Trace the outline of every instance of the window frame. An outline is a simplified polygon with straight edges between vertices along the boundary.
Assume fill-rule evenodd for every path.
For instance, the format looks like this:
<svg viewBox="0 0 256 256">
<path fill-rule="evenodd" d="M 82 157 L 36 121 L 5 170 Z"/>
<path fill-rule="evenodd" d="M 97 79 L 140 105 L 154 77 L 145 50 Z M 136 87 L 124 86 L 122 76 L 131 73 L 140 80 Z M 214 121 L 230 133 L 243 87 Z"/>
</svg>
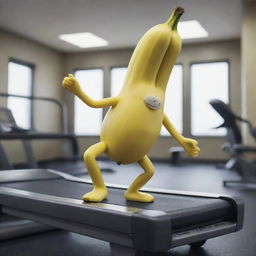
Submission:
<svg viewBox="0 0 256 256">
<path fill-rule="evenodd" d="M 128 70 L 128 65 L 120 65 L 116 66 L 110 66 L 109 71 L 109 84 L 108 93 L 108 97 L 115 97 L 111 95 L 112 85 L 112 78 L 111 73 L 113 69 L 118 68 L 127 68 Z"/>
<path fill-rule="evenodd" d="M 223 62 L 227 63 L 228 67 L 228 104 L 229 106 L 232 105 L 231 102 L 231 85 L 230 87 L 231 79 L 231 72 L 230 63 L 231 63 L 230 59 L 224 58 L 226 59 L 220 59 L 204 61 L 196 61 L 190 62 L 189 67 L 189 104 L 190 108 L 189 113 L 189 136 L 194 138 L 207 139 L 217 139 L 224 138 L 227 136 L 225 135 L 193 135 L 192 132 L 192 65 L 197 64 L 204 64 L 219 63 Z"/>
<path fill-rule="evenodd" d="M 100 133 L 99 135 L 85 135 L 75 134 L 75 99 L 76 96 L 72 94 L 72 133 L 76 135 L 75 136 L 79 138 L 83 138 L 87 137 L 92 138 L 98 138 L 100 137 Z M 73 69 L 73 72 L 74 76 L 77 71 L 89 70 L 93 70 L 97 69 L 102 70 L 103 74 L 103 98 L 107 97 L 106 96 L 105 87 L 105 79 L 106 77 L 105 72 L 105 68 L 102 66 L 98 66 L 94 67 L 78 67 Z M 105 115 L 104 111 L 104 107 L 102 113 L 102 122 L 103 120 Z"/>
<path fill-rule="evenodd" d="M 185 124 L 184 120 L 185 110 L 184 103 L 185 93 L 184 82 L 185 78 L 184 73 L 185 75 L 184 69 L 184 65 L 185 67 L 184 63 L 179 62 L 174 64 L 175 65 L 180 65 L 182 68 L 182 133 L 180 134 L 184 134 L 185 130 Z M 161 132 L 159 135 L 159 138 L 163 139 L 161 138 L 168 139 L 173 138 L 170 134 L 166 135 L 161 135 Z M 169 78 L 170 80 L 171 75 L 171 73 Z M 169 115 L 168 118 L 170 118 Z M 171 122 L 173 121 L 171 120 L 170 120 Z"/>
<path fill-rule="evenodd" d="M 33 130 L 35 129 L 34 110 L 34 101 L 30 98 L 33 98 L 34 97 L 35 89 L 35 72 L 36 66 L 34 63 L 27 61 L 22 60 L 17 58 L 11 57 L 9 58 L 8 59 L 8 64 L 7 62 L 8 66 L 10 62 L 28 67 L 31 69 L 31 83 L 30 96 L 28 97 L 32 97 L 27 99 L 30 100 L 30 127 L 29 129 Z M 8 90 L 9 84 L 9 80 L 7 78 L 7 92 Z M 7 72 L 9 72 L 9 68 L 7 68 Z M 6 104 L 8 105 L 8 98 Z"/>
</svg>

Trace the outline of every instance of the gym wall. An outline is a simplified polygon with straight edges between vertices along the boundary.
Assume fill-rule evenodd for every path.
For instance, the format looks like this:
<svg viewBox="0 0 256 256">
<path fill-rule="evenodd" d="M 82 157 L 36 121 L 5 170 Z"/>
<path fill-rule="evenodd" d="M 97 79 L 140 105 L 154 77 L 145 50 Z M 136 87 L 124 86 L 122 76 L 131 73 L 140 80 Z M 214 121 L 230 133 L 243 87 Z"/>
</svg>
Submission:
<svg viewBox="0 0 256 256">
<path fill-rule="evenodd" d="M 7 93 L 8 75 L 8 64 L 9 58 L 12 58 L 30 63 L 35 65 L 34 96 L 43 96 L 56 98 L 61 100 L 62 96 L 62 91 L 60 88 L 63 75 L 63 58 L 62 54 L 47 47 L 7 32 L 0 30 L 0 40 L 1 44 L 0 51 L 0 91 Z M 35 116 L 35 128 L 40 131 L 49 132 L 61 132 L 60 116 L 57 107 L 48 103 L 37 103 L 34 110 Z M 33 144 L 37 159 L 44 159 L 49 158 L 49 152 L 52 159 L 59 156 L 61 147 L 60 142 L 52 140 L 50 141 L 43 140 L 45 141 L 34 141 Z M 24 162 L 24 154 L 21 153 L 22 147 L 20 142 L 13 142 L 9 141 L 3 143 L 8 154 L 13 162 Z M 6 101 L 1 96 L 0 100 L 2 105 L 6 105 Z"/>
<path fill-rule="evenodd" d="M 183 78 L 184 84 L 183 86 L 184 102 L 184 130 L 183 134 L 186 136 L 191 137 L 189 133 L 190 129 L 190 65 L 194 62 L 204 62 L 211 61 L 228 60 L 230 64 L 230 103 L 233 110 L 240 115 L 241 111 L 241 93 L 240 48 L 240 40 L 229 40 L 227 41 L 208 43 L 184 45 L 179 58 L 177 62 L 183 64 L 183 70 L 184 74 Z M 110 69 L 113 67 L 127 66 L 133 50 L 131 49 L 119 49 L 121 50 L 103 51 L 94 51 L 86 53 L 73 53 L 65 54 L 64 68 L 65 74 L 73 73 L 75 69 L 98 68 L 104 68 L 104 93 L 105 97 L 110 96 Z M 220 145 L 225 142 L 225 138 L 209 137 L 197 137 L 201 148 L 200 159 L 211 160 L 218 160 L 225 159 L 227 156 L 220 150 Z M 150 153 L 151 158 L 168 158 L 168 148 L 171 146 L 178 145 L 169 137 L 160 137 Z M 97 142 L 100 139 L 97 137 L 79 137 L 80 151 L 82 153 L 91 145 Z M 68 93 L 63 90 L 63 97 L 69 106 L 70 126 L 71 130 L 73 127 L 73 97 Z"/>
<path fill-rule="evenodd" d="M 73 100 L 72 96 L 61 89 L 61 83 L 63 76 L 79 68 L 96 68 L 100 67 L 104 68 L 104 96 L 110 95 L 110 67 L 127 66 L 133 50 L 131 49 L 124 49 L 105 51 L 92 51 L 88 53 L 73 53 L 63 54 L 40 44 L 31 41 L 5 31 L 0 30 L 0 39 L 1 43 L 0 56 L 0 60 L 1 92 L 7 92 L 8 66 L 8 61 L 10 57 L 30 63 L 35 64 L 34 96 L 47 96 L 66 101 L 69 106 L 70 128 L 72 131 L 73 125 Z M 232 109 L 239 114 L 241 113 L 240 52 L 240 40 L 231 40 L 221 42 L 184 45 L 178 63 L 183 64 L 184 80 L 184 85 L 183 89 L 184 97 L 184 135 L 189 137 L 190 115 L 190 64 L 193 62 L 201 62 L 224 60 L 229 60 L 230 66 L 230 101 Z M 53 104 L 35 104 L 35 119 L 36 129 L 47 132 L 60 132 L 61 130 L 58 110 Z M 223 159 L 227 156 L 221 151 L 220 146 L 226 139 L 220 138 L 216 138 L 203 137 L 198 138 L 201 148 L 200 159 Z M 64 153 L 68 154 L 68 146 L 64 147 L 57 141 L 40 141 L 33 142 L 37 158 L 41 160 L 49 157 L 49 145 L 51 149 L 51 158 L 57 157 Z M 164 137 L 160 137 L 150 153 L 151 158 L 168 158 L 168 147 L 176 145 L 173 139 Z M 7 151 L 13 162 L 20 162 L 24 161 L 24 155 L 20 154 L 21 146 L 16 142 L 8 142 Z M 100 139 L 97 137 L 79 137 L 80 153 Z M 0 102 L 4 102 L 2 97 Z"/>
<path fill-rule="evenodd" d="M 241 38 L 241 43 L 242 55 L 241 59 L 242 63 L 242 102 L 244 103 L 242 106 L 242 113 L 243 117 L 251 121 L 251 122 L 255 128 L 256 122 L 255 99 L 255 88 L 256 86 L 255 81 L 256 65 L 255 67 L 256 60 L 255 47 L 256 35 L 255 31 L 256 23 L 256 1 L 244 1 L 243 10 L 243 17 Z M 255 139 L 251 135 L 246 124 L 243 127 L 243 134 L 244 142 L 247 144 L 255 145 Z"/>
</svg>

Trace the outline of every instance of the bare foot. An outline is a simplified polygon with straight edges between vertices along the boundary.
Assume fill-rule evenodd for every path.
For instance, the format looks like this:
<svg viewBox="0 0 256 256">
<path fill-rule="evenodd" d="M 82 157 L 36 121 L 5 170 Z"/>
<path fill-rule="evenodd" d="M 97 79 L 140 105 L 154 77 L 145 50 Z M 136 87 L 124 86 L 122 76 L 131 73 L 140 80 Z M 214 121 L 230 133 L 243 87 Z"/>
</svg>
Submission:
<svg viewBox="0 0 256 256">
<path fill-rule="evenodd" d="M 147 193 L 140 192 L 136 191 L 138 192 L 131 192 L 127 191 L 125 194 L 125 198 L 128 200 L 132 201 L 145 202 L 153 202 L 154 198 L 153 196 Z"/>
<path fill-rule="evenodd" d="M 94 188 L 91 192 L 87 193 L 85 195 L 84 194 L 82 198 L 84 201 L 95 202 L 100 202 L 105 199 L 108 195 L 108 193 L 107 188 Z"/>
</svg>

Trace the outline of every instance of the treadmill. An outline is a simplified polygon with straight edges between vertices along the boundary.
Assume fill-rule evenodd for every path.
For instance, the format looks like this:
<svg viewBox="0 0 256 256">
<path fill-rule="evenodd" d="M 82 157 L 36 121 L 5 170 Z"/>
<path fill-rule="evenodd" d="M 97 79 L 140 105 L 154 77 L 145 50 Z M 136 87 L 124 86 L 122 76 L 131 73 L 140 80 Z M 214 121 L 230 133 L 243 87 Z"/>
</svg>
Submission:
<svg viewBox="0 0 256 256">
<path fill-rule="evenodd" d="M 152 193 L 156 200 L 152 203 L 146 203 L 126 201 L 124 197 L 126 186 L 107 184 L 109 191 L 109 198 L 100 203 L 94 203 L 84 202 L 80 199 L 82 195 L 92 189 L 92 185 L 90 181 L 77 176 L 49 169 L 29 169 L 20 171 L 15 170 L 1 171 L 0 176 L 0 194 L 1 216 L 12 216 L 40 223 L 41 227 L 56 228 L 80 234 L 109 242 L 112 256 L 127 256 L 148 255 L 152 253 L 162 252 L 178 246 L 189 244 L 193 247 L 202 246 L 207 239 L 237 231 L 242 228 L 244 207 L 243 202 L 238 198 L 224 195 L 148 188 L 140 190 Z"/>
</svg>

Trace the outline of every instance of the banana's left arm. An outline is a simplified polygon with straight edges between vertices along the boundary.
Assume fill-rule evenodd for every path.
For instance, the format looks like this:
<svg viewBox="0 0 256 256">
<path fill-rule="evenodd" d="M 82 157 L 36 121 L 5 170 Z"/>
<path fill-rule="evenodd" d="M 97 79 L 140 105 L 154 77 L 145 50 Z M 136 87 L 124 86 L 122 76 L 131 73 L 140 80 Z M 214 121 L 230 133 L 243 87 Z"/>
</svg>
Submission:
<svg viewBox="0 0 256 256">
<path fill-rule="evenodd" d="M 164 114 L 163 123 L 163 124 L 172 137 L 183 147 L 189 156 L 197 156 L 200 150 L 198 146 L 198 142 L 195 140 L 183 137 L 177 130 L 171 122 L 166 114 Z"/>
<path fill-rule="evenodd" d="M 115 106 L 119 101 L 119 97 L 114 97 L 106 98 L 99 100 L 95 100 L 91 98 L 82 90 L 80 85 L 77 79 L 71 74 L 69 74 L 68 77 L 65 77 L 62 83 L 63 88 L 64 88 L 75 95 L 83 101 L 84 103 L 93 108 L 102 108 L 110 106 Z"/>
</svg>

